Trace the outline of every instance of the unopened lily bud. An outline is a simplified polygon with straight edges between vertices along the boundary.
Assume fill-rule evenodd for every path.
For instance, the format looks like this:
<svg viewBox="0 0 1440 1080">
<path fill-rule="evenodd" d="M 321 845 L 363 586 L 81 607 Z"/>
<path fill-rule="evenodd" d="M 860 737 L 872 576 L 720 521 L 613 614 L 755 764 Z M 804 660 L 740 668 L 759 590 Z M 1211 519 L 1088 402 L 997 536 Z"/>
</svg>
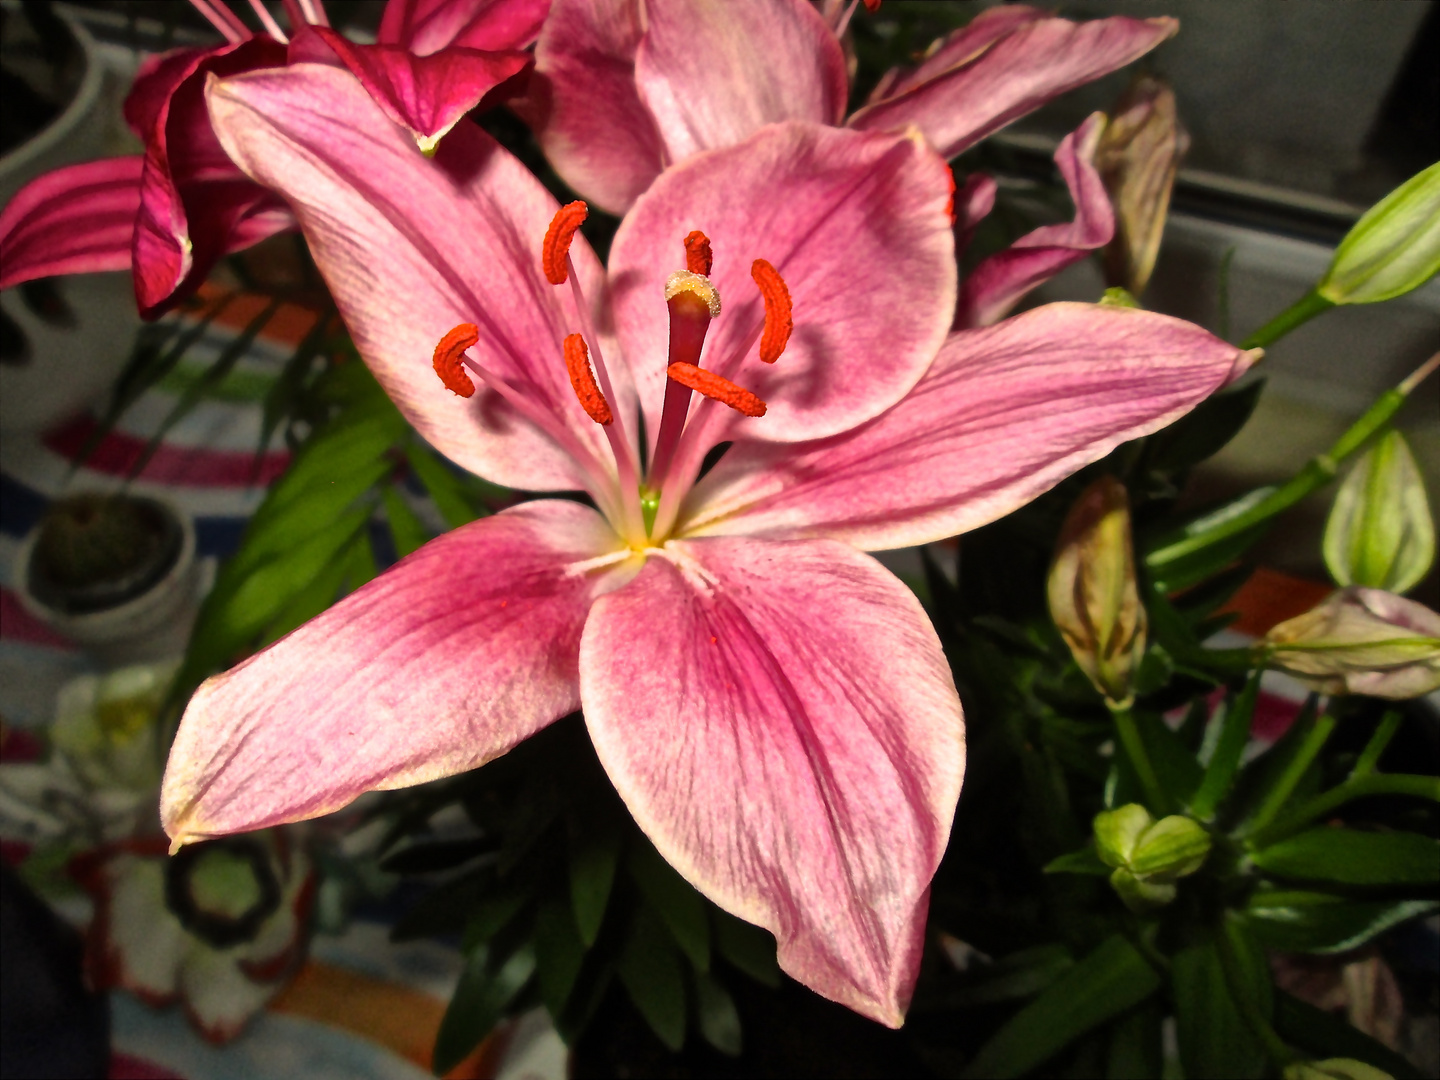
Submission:
<svg viewBox="0 0 1440 1080">
<path fill-rule="evenodd" d="M 1140 837 L 1155 821 L 1143 805 L 1132 803 L 1096 815 L 1093 824 L 1097 853 L 1102 862 L 1114 868 L 1128 866 Z"/>
<path fill-rule="evenodd" d="M 1359 585 L 1401 593 L 1416 585 L 1430 569 L 1435 557 L 1435 532 L 1421 473 L 1403 436 L 1396 430 L 1386 434 L 1360 459 L 1339 488 L 1325 529 L 1323 549 L 1326 564 L 1339 585 Z"/>
<path fill-rule="evenodd" d="M 1362 694 L 1391 699 L 1406 699 L 1420 696 L 1440 688 L 1440 616 L 1425 606 L 1381 590 L 1354 586 L 1338 591 L 1309 612 L 1277 625 L 1266 636 L 1269 666 L 1283 670 L 1319 692 L 1333 694 Z"/>
<path fill-rule="evenodd" d="M 1108 475 L 1096 481 L 1079 497 L 1064 523 L 1047 583 L 1049 611 L 1078 664 L 1098 690 L 1113 703 L 1124 706 L 1132 697 L 1131 685 L 1146 645 L 1146 614 L 1138 594 L 1127 494 L 1123 485 Z"/>
<path fill-rule="evenodd" d="M 1394 1080 L 1393 1076 L 1374 1066 L 1354 1059 L 1333 1058 L 1317 1061 L 1295 1062 L 1286 1066 L 1283 1072 L 1284 1080 Z"/>
<path fill-rule="evenodd" d="M 1116 213 L 1116 234 L 1104 251 L 1107 283 L 1122 286 L 1138 296 L 1145 288 L 1156 262 L 1177 169 L 1189 146 L 1189 137 L 1178 119 L 1174 93 L 1162 79 L 1141 74 L 1116 104 L 1097 148 L 1095 161 Z"/>
<path fill-rule="evenodd" d="M 1405 182 L 1365 213 L 1340 244 L 1324 277 L 1315 288 L 1319 295 L 1336 304 L 1370 303 L 1390 299 L 1419 287 L 1440 271 L 1440 163 L 1436 163 Z"/>
<path fill-rule="evenodd" d="M 1204 862 L 1211 848 L 1211 837 L 1196 821 L 1180 815 L 1172 815 L 1155 821 L 1144 807 L 1138 804 L 1130 804 L 1097 815 L 1093 825 L 1097 854 L 1103 863 L 1114 868 L 1109 881 L 1126 906 L 1139 913 L 1169 904 L 1176 895 L 1175 881 L 1196 872 Z"/>
<path fill-rule="evenodd" d="M 1197 872 L 1208 857 L 1212 843 L 1209 833 L 1194 819 L 1180 815 L 1172 815 L 1158 820 L 1140 835 L 1131 856 L 1129 867 L 1133 872 L 1152 881 L 1173 881 Z"/>
</svg>

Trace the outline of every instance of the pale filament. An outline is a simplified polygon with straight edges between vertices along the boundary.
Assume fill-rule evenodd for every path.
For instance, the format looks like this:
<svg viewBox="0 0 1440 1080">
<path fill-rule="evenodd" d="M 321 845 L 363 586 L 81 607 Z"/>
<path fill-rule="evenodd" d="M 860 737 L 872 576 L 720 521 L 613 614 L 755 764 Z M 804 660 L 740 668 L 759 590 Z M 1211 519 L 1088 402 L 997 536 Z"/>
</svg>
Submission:
<svg viewBox="0 0 1440 1080">
<path fill-rule="evenodd" d="M 265 6 L 262 0 L 249 0 L 250 6 L 260 20 L 266 31 L 280 43 L 288 43 L 289 38 L 281 29 L 278 24 Z"/>
<path fill-rule="evenodd" d="M 197 0 L 190 0 L 193 7 L 198 11 L 231 43 L 241 43 L 251 36 L 249 30 L 244 25 L 225 4 L 223 0 Z"/>
</svg>

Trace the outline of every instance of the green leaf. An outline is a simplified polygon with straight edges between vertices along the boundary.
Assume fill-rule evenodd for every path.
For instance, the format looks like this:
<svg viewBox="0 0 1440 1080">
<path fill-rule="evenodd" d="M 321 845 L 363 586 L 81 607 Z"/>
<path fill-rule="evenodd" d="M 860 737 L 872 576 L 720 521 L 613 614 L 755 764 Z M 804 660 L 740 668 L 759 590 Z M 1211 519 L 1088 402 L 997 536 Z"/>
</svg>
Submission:
<svg viewBox="0 0 1440 1080">
<path fill-rule="evenodd" d="M 631 845 L 627 861 L 627 869 L 650 905 L 662 918 L 675 940 L 697 971 L 708 972 L 710 960 L 710 937 L 704 902 L 699 893 L 667 863 L 647 840 L 640 838 Z"/>
<path fill-rule="evenodd" d="M 686 995 L 680 955 L 658 914 L 643 905 L 637 912 L 628 937 L 617 962 L 617 972 L 633 1003 L 660 1040 L 673 1051 L 680 1051 L 685 1039 L 687 1014 Z"/>
<path fill-rule="evenodd" d="M 1251 860 L 1266 874 L 1278 877 L 1348 886 L 1374 887 L 1395 886 L 1433 886 L 1440 883 L 1440 841 L 1418 834 L 1406 832 L 1370 832 L 1341 828 L 1316 828 L 1251 853 Z"/>
<path fill-rule="evenodd" d="M 585 955 L 585 946 L 581 939 L 568 904 L 559 899 L 548 899 L 538 907 L 535 918 L 534 943 L 538 980 L 542 998 L 552 1017 L 561 1015 L 573 989 Z"/>
<path fill-rule="evenodd" d="M 535 969 L 535 957 L 528 948 L 520 948 L 497 970 L 490 970 L 488 950 L 476 950 L 468 961 L 437 1033 L 432 1066 L 435 1076 L 444 1075 L 466 1058 L 490 1033 L 503 1015 L 506 1007 L 526 985 Z"/>
<path fill-rule="evenodd" d="M 587 948 L 595 944 L 608 905 L 624 835 L 618 827 L 611 825 L 571 838 L 569 872 L 571 902 L 577 927 L 581 938 Z"/>
<path fill-rule="evenodd" d="M 380 862 L 380 869 L 388 873 L 403 874 L 419 874 L 452 870 L 470 860 L 494 850 L 494 841 L 488 838 L 471 838 L 460 840 L 416 842 L 390 854 Z"/>
<path fill-rule="evenodd" d="M 699 1027 L 702 1037 L 720 1052 L 729 1056 L 738 1056 L 743 1050 L 741 1023 L 737 1009 L 729 992 L 709 974 L 696 971 L 695 978 L 696 999 Z"/>
<path fill-rule="evenodd" d="M 1253 672 L 1241 692 L 1226 699 L 1222 715 L 1212 722 L 1221 724 L 1201 784 L 1190 807 L 1193 815 L 1200 820 L 1210 820 L 1229 789 L 1238 769 L 1249 736 L 1263 671 L 1257 669 Z"/>
<path fill-rule="evenodd" d="M 768 931 L 739 919 L 717 908 L 711 908 L 715 950 L 729 963 L 761 984 L 772 988 L 779 987 L 781 977 L 777 961 L 775 939 Z"/>
<path fill-rule="evenodd" d="M 1091 875 L 1108 877 L 1112 871 L 1100 858 L 1093 845 L 1088 845 L 1084 848 L 1057 857 L 1044 866 L 1043 872 L 1048 874 L 1061 873 Z"/>
<path fill-rule="evenodd" d="M 1143 745 L 1161 785 L 1169 795 L 1181 804 L 1188 802 L 1199 787 L 1202 779 L 1202 769 L 1195 756 L 1165 723 L 1159 714 L 1147 710 L 1133 709 L 1132 716 Z"/>
<path fill-rule="evenodd" d="M 1326 954 L 1357 948 L 1391 927 L 1440 909 L 1440 901 L 1427 900 L 1375 901 L 1358 901 L 1328 893 L 1294 890 L 1262 890 L 1252 894 L 1245 910 L 1246 919 L 1255 937 L 1266 947 L 1287 951 Z"/>
<path fill-rule="evenodd" d="M 1148 468 L 1163 472 L 1186 470 L 1210 457 L 1229 443 L 1247 423 L 1255 408 L 1266 381 L 1259 379 L 1243 387 L 1215 394 L 1167 428 L 1150 436 L 1146 450 Z"/>
<path fill-rule="evenodd" d="M 1265 1050 L 1245 1021 L 1226 980 L 1217 943 L 1212 939 L 1189 946 L 1174 955 L 1171 967 L 1171 986 L 1176 1018 L 1176 1030 L 1180 1056 L 1187 1077 L 1259 1078 L 1265 1075 L 1268 1063 Z"/>
<path fill-rule="evenodd" d="M 505 879 L 493 890 L 480 898 L 471 908 L 466 924 L 462 947 L 468 950 L 478 947 L 491 940 L 511 923 L 531 899 L 533 893 L 532 882 L 522 882 L 511 878 Z"/>
<path fill-rule="evenodd" d="M 395 942 L 410 941 L 432 936 L 461 933 L 476 906 L 494 887 L 494 874 L 492 868 L 485 868 L 443 884 L 423 896 L 403 915 L 397 920 L 390 932 L 390 939 Z"/>
<path fill-rule="evenodd" d="M 309 582 L 290 594 L 285 604 L 267 624 L 261 642 L 262 646 L 272 643 L 325 610 L 335 602 L 348 573 L 348 559 L 343 553 L 325 563 Z M 351 537 L 349 543 L 353 546 L 363 535 L 363 530 L 357 530 Z M 243 643 L 236 642 L 237 648 Z"/>
<path fill-rule="evenodd" d="M 1316 1059 L 1349 1058 L 1366 1062 L 1389 1074 L 1397 1080 L 1421 1080 L 1423 1074 L 1405 1058 L 1337 1017 L 1298 999 L 1283 991 L 1276 990 L 1274 1025 L 1277 1033 L 1288 1042 L 1306 1051 Z"/>
<path fill-rule="evenodd" d="M 1149 1080 L 1161 1076 L 1163 1065 L 1162 1027 L 1163 1011 L 1158 1000 L 1151 998 L 1122 1016 L 1111 1026 L 1105 1073 L 1107 1080 Z"/>
<path fill-rule="evenodd" d="M 1011 1019 L 980 1050 L 964 1072 L 967 1077 L 1005 1078 L 1021 1076 L 1046 1061 L 1080 1036 L 1139 1004 L 1160 988 L 1160 977 L 1136 948 L 1121 935 L 1113 935 Z"/>
<path fill-rule="evenodd" d="M 412 442 L 405 450 L 407 460 L 418 478 L 424 486 L 444 519 L 451 528 L 457 528 L 474 520 L 479 516 L 466 498 L 462 482 L 425 447 Z"/>
<path fill-rule="evenodd" d="M 1075 961 L 1069 949 L 1058 943 L 1031 947 L 1009 954 L 989 966 L 965 972 L 952 981 L 956 984 L 926 996 L 923 1006 L 927 1011 L 948 1011 L 965 1009 L 980 1005 L 1032 997 L 1048 988 L 1074 968 Z"/>
<path fill-rule="evenodd" d="M 381 488 L 381 496 L 397 555 L 402 559 L 426 543 L 428 536 L 420 520 L 393 484 Z"/>
</svg>

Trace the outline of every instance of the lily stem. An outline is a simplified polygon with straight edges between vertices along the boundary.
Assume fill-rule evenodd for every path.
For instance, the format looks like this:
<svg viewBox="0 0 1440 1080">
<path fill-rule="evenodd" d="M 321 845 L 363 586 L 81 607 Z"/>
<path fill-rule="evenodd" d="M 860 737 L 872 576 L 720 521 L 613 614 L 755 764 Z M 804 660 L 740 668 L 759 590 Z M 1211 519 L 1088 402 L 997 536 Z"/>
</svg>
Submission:
<svg viewBox="0 0 1440 1080">
<path fill-rule="evenodd" d="M 1336 725 L 1335 718 L 1326 714 L 1318 717 L 1274 786 L 1269 792 L 1249 825 L 1249 831 L 1253 832 L 1261 830 L 1275 818 L 1325 744 Z"/>
<path fill-rule="evenodd" d="M 1346 802 L 1359 798 L 1378 795 L 1404 795 L 1440 802 L 1440 778 L 1409 774 L 1372 774 L 1353 778 L 1306 802 L 1290 815 L 1254 833 L 1245 845 L 1253 850 L 1269 846 L 1301 830 L 1312 821 Z"/>
<path fill-rule="evenodd" d="M 1129 707 L 1108 702 L 1119 740 L 1139 779 L 1147 800 L 1156 814 L 1165 814 L 1170 808 L 1170 801 L 1160 783 Z"/>
<path fill-rule="evenodd" d="M 1311 319 L 1337 305 L 1313 290 L 1247 337 L 1240 345 L 1242 349 L 1265 348 Z"/>
</svg>

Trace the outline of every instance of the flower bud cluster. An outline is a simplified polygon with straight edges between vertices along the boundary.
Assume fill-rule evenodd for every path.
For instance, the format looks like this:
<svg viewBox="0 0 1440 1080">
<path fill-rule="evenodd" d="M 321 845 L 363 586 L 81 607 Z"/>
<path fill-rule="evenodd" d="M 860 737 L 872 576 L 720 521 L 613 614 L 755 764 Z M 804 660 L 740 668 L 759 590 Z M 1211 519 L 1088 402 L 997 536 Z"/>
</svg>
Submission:
<svg viewBox="0 0 1440 1080">
<path fill-rule="evenodd" d="M 1143 806 L 1132 803 L 1097 815 L 1093 825 L 1098 857 L 1114 870 L 1110 877 L 1111 884 L 1124 903 L 1133 911 L 1140 913 L 1171 903 L 1176 894 L 1175 880 L 1197 872 L 1208 857 L 1212 842 L 1206 830 L 1189 817 L 1174 815 L 1155 820 Z"/>
</svg>

